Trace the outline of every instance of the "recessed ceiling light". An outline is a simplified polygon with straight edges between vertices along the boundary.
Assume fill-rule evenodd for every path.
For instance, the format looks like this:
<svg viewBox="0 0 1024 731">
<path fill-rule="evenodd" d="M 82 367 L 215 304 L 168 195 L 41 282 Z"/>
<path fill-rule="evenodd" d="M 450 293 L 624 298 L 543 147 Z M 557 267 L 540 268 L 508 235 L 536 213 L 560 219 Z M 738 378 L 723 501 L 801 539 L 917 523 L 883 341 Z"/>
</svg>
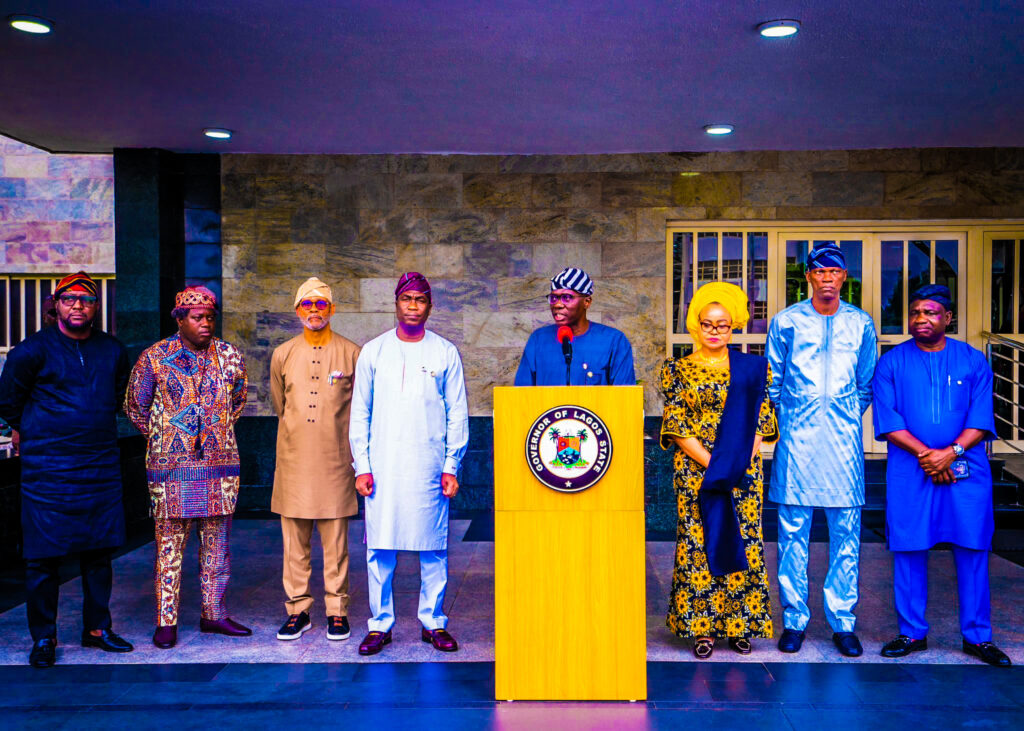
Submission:
<svg viewBox="0 0 1024 731">
<path fill-rule="evenodd" d="M 11 27 L 17 30 L 33 34 L 49 34 L 52 30 L 53 26 L 53 22 L 40 17 L 26 15 L 16 14 L 8 16 L 8 22 Z"/>
<path fill-rule="evenodd" d="M 734 130 L 734 126 L 730 124 L 710 124 L 703 127 L 706 134 L 718 136 L 731 134 Z"/>
<path fill-rule="evenodd" d="M 202 131 L 204 135 L 212 139 L 225 140 L 231 139 L 233 131 L 225 128 L 206 128 Z"/>
<path fill-rule="evenodd" d="M 785 19 L 762 23 L 757 26 L 758 31 L 762 37 L 771 38 L 779 38 L 788 37 L 797 34 L 801 26 L 799 20 Z"/>
</svg>

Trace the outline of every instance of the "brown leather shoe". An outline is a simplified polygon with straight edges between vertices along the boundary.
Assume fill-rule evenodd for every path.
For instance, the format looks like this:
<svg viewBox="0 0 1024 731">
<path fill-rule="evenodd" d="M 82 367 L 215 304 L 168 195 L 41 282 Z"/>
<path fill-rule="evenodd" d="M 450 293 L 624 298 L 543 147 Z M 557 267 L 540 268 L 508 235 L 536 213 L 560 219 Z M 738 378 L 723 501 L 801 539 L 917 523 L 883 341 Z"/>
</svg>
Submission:
<svg viewBox="0 0 1024 731">
<path fill-rule="evenodd" d="M 454 638 L 444 629 L 429 630 L 423 627 L 421 634 L 422 641 L 431 643 L 435 649 L 444 652 L 454 652 L 458 650 L 458 644 Z"/>
<path fill-rule="evenodd" d="M 200 631 L 203 633 L 213 633 L 236 637 L 241 636 L 248 636 L 252 635 L 252 630 L 227 617 L 217 620 L 211 620 L 201 617 L 200 622 Z"/>
<path fill-rule="evenodd" d="M 386 632 L 372 631 L 368 633 L 361 643 L 358 650 L 359 654 L 365 656 L 377 654 L 383 650 L 384 646 L 391 643 L 392 637 L 391 630 Z"/>
<path fill-rule="evenodd" d="M 158 626 L 155 631 L 153 637 L 153 644 L 160 649 L 170 649 L 176 645 L 177 635 L 177 625 L 169 626 Z"/>
</svg>

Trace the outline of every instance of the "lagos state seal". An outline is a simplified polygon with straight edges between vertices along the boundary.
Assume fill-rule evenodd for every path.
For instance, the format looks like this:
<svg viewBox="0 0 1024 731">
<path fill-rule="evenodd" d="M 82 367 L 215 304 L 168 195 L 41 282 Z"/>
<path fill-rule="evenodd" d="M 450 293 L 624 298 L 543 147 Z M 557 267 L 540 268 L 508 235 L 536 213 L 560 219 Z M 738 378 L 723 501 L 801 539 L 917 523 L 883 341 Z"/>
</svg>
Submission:
<svg viewBox="0 0 1024 731">
<path fill-rule="evenodd" d="M 529 430 L 526 441 L 526 456 L 531 472 L 545 485 L 559 492 L 579 492 L 592 486 L 602 478 L 609 467 L 612 455 L 612 440 L 607 428 L 598 415 L 588 409 L 572 405 L 563 405 L 547 411 L 538 417 Z"/>
</svg>

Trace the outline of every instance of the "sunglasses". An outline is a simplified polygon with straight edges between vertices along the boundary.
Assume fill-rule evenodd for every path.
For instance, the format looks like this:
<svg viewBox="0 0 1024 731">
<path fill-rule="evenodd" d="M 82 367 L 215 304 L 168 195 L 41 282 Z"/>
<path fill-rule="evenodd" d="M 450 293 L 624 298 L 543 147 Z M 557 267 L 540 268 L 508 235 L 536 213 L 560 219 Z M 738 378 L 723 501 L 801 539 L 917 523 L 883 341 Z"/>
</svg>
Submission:
<svg viewBox="0 0 1024 731">
<path fill-rule="evenodd" d="M 309 310 L 315 309 L 323 311 L 329 308 L 330 304 L 327 300 L 307 300 L 300 301 L 300 307 L 308 311 Z"/>
<path fill-rule="evenodd" d="M 548 303 L 553 305 L 559 302 L 568 304 L 582 297 L 582 295 L 566 293 L 552 293 L 547 296 Z"/>
<path fill-rule="evenodd" d="M 69 294 L 65 293 L 60 295 L 59 298 L 60 303 L 66 306 L 72 306 L 74 303 L 79 302 L 84 306 L 95 306 L 98 300 L 98 297 L 93 295 L 83 295 Z"/>
</svg>

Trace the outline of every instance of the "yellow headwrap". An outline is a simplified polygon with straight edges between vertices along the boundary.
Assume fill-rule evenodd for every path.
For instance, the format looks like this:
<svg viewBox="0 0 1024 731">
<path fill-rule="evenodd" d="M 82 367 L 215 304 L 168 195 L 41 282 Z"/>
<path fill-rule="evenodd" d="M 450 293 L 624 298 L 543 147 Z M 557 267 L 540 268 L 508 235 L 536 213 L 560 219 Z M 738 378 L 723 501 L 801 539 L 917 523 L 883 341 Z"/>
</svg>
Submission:
<svg viewBox="0 0 1024 731">
<path fill-rule="evenodd" d="M 718 303 L 729 313 L 732 319 L 734 329 L 741 329 L 749 321 L 748 302 L 748 297 L 742 289 L 734 284 L 722 282 L 710 282 L 700 287 L 696 292 L 690 302 L 686 319 L 686 329 L 694 341 L 695 349 L 699 349 L 699 313 L 711 303 Z"/>
</svg>

